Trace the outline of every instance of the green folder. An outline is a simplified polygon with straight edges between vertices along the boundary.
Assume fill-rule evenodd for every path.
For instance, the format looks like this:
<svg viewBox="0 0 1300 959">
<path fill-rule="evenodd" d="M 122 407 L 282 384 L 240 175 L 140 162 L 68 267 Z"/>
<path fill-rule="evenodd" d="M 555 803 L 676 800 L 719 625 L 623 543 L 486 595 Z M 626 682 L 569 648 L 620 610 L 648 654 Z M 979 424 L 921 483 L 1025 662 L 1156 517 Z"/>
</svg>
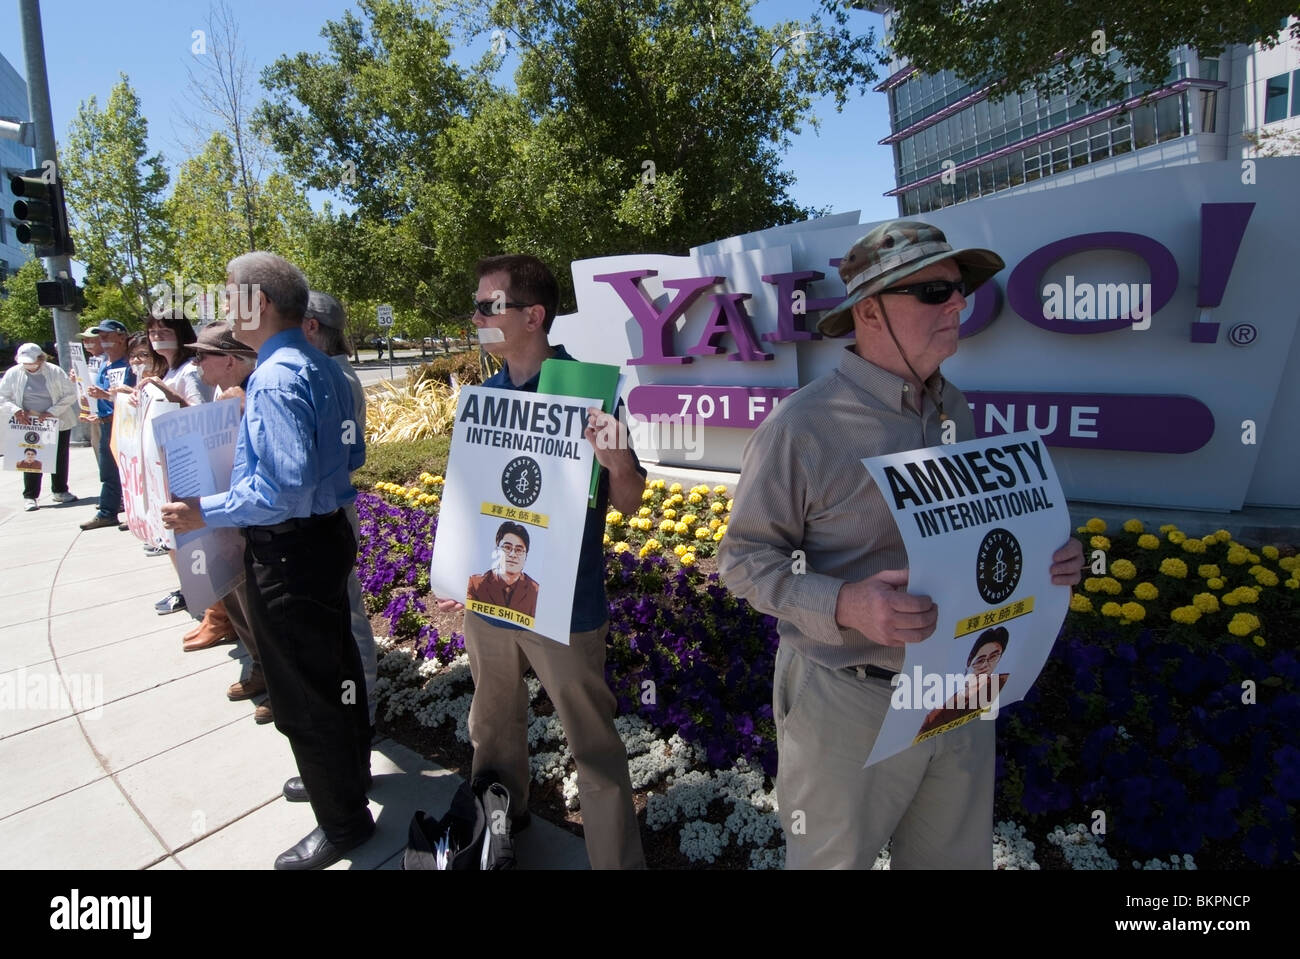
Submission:
<svg viewBox="0 0 1300 959">
<path fill-rule="evenodd" d="M 556 359 L 548 359 L 543 362 L 540 373 L 538 389 L 539 393 L 585 398 L 600 397 L 603 402 L 602 411 L 612 413 L 617 402 L 617 391 L 621 369 L 617 366 Z M 589 508 L 595 507 L 600 467 L 599 461 L 594 461 L 589 490 Z"/>
</svg>

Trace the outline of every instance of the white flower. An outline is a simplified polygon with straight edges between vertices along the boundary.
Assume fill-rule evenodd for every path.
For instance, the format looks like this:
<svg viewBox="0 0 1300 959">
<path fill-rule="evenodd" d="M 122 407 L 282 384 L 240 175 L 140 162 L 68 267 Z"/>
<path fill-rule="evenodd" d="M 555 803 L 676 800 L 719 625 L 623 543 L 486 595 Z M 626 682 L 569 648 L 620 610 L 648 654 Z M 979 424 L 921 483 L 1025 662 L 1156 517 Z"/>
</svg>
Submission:
<svg viewBox="0 0 1300 959">
<path fill-rule="evenodd" d="M 1118 863 L 1104 849 L 1099 838 L 1093 835 L 1089 829 L 1082 824 L 1072 824 L 1067 831 L 1058 826 L 1047 836 L 1049 842 L 1059 847 L 1071 868 L 1077 870 L 1113 870 L 1118 868 Z"/>
<path fill-rule="evenodd" d="M 1025 827 L 1010 821 L 998 822 L 995 828 L 993 838 L 994 868 L 1008 870 L 1039 870 L 1041 866 L 1034 860 L 1035 844 L 1025 838 Z"/>
<path fill-rule="evenodd" d="M 751 849 L 749 869 L 754 870 L 777 870 L 784 869 L 786 856 L 785 845 L 774 848 Z"/>
<path fill-rule="evenodd" d="M 580 808 L 577 781 L 577 769 L 566 775 L 562 783 L 562 790 L 566 808 L 570 810 L 575 810 Z"/>
<path fill-rule="evenodd" d="M 707 821 L 691 821 L 684 825 L 680 834 L 679 851 L 692 861 L 714 863 L 722 850 L 728 843 L 729 835 L 723 826 Z"/>
</svg>

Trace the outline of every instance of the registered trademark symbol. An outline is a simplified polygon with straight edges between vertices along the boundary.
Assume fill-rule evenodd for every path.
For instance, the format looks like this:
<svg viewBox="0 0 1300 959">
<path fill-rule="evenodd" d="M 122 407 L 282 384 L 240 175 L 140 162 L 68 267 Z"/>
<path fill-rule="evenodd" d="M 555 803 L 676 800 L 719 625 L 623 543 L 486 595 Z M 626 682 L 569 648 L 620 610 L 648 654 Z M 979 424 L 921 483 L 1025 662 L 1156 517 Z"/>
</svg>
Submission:
<svg viewBox="0 0 1300 959">
<path fill-rule="evenodd" d="M 1231 343 L 1238 346 L 1243 346 L 1248 345 L 1256 339 L 1257 335 L 1257 330 L 1254 325 L 1247 323 L 1236 324 L 1229 332 L 1228 338 Z"/>
</svg>

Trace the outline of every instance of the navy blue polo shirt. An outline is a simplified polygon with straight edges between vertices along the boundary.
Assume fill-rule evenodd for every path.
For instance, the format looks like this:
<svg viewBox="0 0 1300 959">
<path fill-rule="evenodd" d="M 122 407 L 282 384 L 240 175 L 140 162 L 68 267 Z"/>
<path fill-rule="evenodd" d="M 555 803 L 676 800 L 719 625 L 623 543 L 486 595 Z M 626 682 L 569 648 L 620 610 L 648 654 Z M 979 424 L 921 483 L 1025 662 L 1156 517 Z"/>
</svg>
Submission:
<svg viewBox="0 0 1300 959">
<path fill-rule="evenodd" d="M 596 505 L 588 508 L 583 533 L 571 620 L 570 632 L 584 632 L 597 629 L 608 620 L 609 611 L 605 587 L 606 570 L 604 545 L 605 519 L 608 509 L 610 483 L 608 470 L 601 466 L 598 483 Z M 535 393 L 538 388 L 540 372 L 521 385 L 515 385 L 510 379 L 508 367 L 503 364 L 503 369 L 484 382 L 483 386 Z M 574 361 L 562 345 L 554 345 L 555 359 Z M 523 627 L 501 620 L 487 620 L 496 627 L 522 629 Z M 645 477 L 645 472 L 632 452 L 638 471 Z"/>
</svg>

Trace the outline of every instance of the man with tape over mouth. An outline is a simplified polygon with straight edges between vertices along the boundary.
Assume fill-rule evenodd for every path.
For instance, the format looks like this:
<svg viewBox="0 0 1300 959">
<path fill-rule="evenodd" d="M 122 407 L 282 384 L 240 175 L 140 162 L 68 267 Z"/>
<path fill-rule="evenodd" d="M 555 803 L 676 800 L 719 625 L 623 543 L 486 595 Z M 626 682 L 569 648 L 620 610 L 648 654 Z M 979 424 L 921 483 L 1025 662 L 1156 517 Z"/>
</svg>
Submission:
<svg viewBox="0 0 1300 959">
<path fill-rule="evenodd" d="M 508 790 L 516 830 L 526 825 L 530 775 L 527 736 L 528 696 L 522 673 L 530 664 L 556 707 L 576 764 L 585 843 L 592 868 L 645 868 L 624 745 L 613 725 L 617 702 L 604 677 L 608 625 L 603 538 L 607 507 L 634 513 L 640 506 L 646 473 L 627 443 L 608 441 L 621 426 L 615 416 L 591 407 L 585 433 L 601 466 L 596 505 L 586 511 L 568 646 L 513 625 L 466 612 L 464 630 L 475 690 L 469 717 L 469 732 L 474 749 L 473 778 L 490 769 Z M 537 392 L 542 363 L 549 358 L 573 360 L 562 345 L 551 346 L 547 338 L 559 303 L 558 285 L 551 271 L 535 256 L 506 254 L 479 261 L 474 320 L 483 349 L 502 359 L 502 369 L 483 385 L 524 392 Z M 526 540 L 497 531 L 497 544 L 509 540 L 520 568 Z M 443 612 L 462 608 L 460 601 L 439 600 Z M 585 485 L 572 495 L 588 496 Z"/>
<path fill-rule="evenodd" d="M 937 609 L 928 596 L 908 593 L 907 551 L 889 508 L 861 459 L 942 444 L 947 421 L 953 421 L 956 442 L 975 438 L 973 418 L 963 394 L 940 374 L 940 363 L 956 352 L 965 297 L 1003 268 L 1003 259 L 988 249 L 954 250 L 940 230 L 924 222 L 892 220 L 881 224 L 852 246 L 838 268 L 849 295 L 817 325 L 823 336 L 855 335 L 835 370 L 799 390 L 762 423 L 747 443 L 733 509 L 719 557 L 721 576 L 732 592 L 779 620 L 780 645 L 775 666 L 773 705 L 778 747 L 777 798 L 787 838 L 787 868 L 869 868 L 892 836 L 891 868 L 992 868 L 994 729 L 990 722 L 973 722 L 863 769 L 890 706 L 893 677 L 903 665 L 906 644 L 923 641 L 936 629 Z M 1081 578 L 1082 545 L 1072 538 L 1052 556 L 1052 582 L 1071 586 Z"/>
</svg>

